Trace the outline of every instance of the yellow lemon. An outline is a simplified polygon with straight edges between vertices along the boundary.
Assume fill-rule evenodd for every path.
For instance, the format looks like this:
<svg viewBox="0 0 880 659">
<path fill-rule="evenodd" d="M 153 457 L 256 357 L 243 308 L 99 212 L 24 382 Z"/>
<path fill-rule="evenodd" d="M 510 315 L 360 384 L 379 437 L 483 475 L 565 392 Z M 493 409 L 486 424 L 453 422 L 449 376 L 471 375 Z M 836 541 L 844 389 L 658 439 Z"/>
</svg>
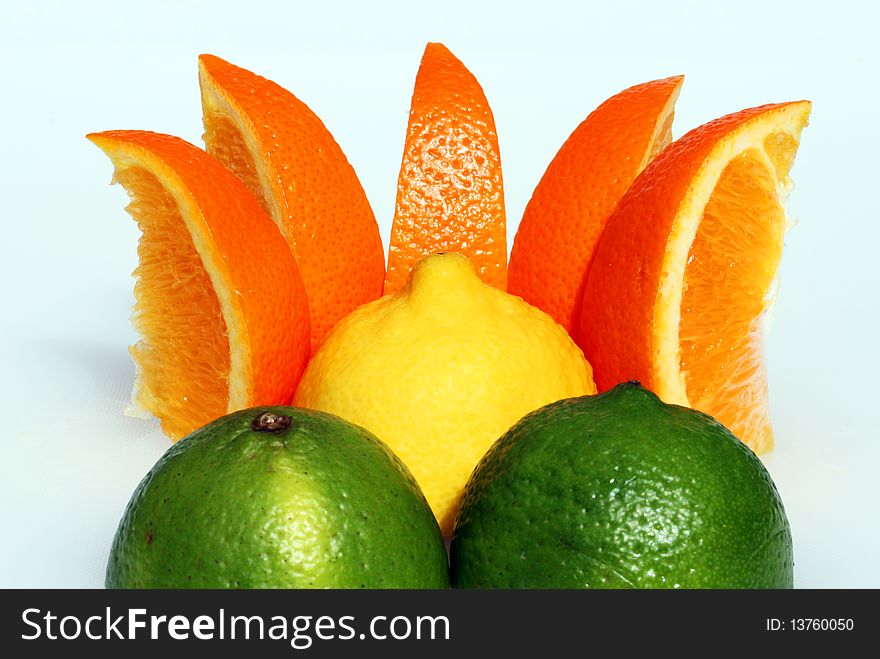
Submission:
<svg viewBox="0 0 880 659">
<path fill-rule="evenodd" d="M 546 314 L 514 296 L 483 284 L 466 256 L 448 253 L 426 257 L 415 267 L 406 286 L 396 293 L 360 307 L 338 324 L 311 361 L 297 391 L 294 404 L 336 414 L 373 432 L 395 451 L 417 479 L 445 534 L 450 534 L 460 498 L 471 472 L 489 447 L 522 416 L 546 404 L 564 398 L 596 393 L 591 367 L 563 328 Z"/>
</svg>

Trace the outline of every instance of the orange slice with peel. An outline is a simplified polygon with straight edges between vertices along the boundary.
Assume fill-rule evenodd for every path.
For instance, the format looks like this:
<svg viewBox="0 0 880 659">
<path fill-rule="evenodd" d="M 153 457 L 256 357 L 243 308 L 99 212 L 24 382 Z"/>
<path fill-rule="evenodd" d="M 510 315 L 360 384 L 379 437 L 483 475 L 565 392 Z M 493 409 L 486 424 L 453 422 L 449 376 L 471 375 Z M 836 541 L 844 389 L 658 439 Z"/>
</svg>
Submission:
<svg viewBox="0 0 880 659">
<path fill-rule="evenodd" d="M 760 106 L 726 116 L 699 127 L 669 146 L 638 176 L 607 222 L 585 287 L 578 340 L 592 366 L 600 392 L 623 380 L 637 379 L 667 402 L 688 405 L 712 415 L 758 453 L 769 450 L 773 445 L 763 353 L 762 318 L 769 305 L 781 252 L 786 221 L 783 203 L 790 186 L 789 172 L 812 105 L 806 101 Z"/>
<path fill-rule="evenodd" d="M 515 237 L 508 266 L 508 290 L 549 314 L 572 335 L 579 321 L 583 289 L 596 247 L 609 215 L 637 175 L 670 141 L 675 102 L 680 92 L 683 75 L 633 86 L 606 100 L 581 123 L 565 142 L 547 168 L 527 205 Z"/>
<path fill-rule="evenodd" d="M 467 68 L 441 43 L 428 43 L 416 78 L 398 184 L 395 211 L 390 238 L 385 294 L 391 294 L 404 286 L 414 265 L 425 256 L 439 252 L 459 252 L 469 257 L 483 282 L 505 291 L 507 286 L 506 264 L 507 260 L 506 229 L 500 154 L 493 115 L 480 84 Z"/>
<path fill-rule="evenodd" d="M 224 414 L 250 406 L 289 403 L 309 355 L 309 320 L 305 292 L 295 260 L 279 231 L 251 193 L 215 159 L 179 138 L 143 131 L 108 131 L 87 136 L 109 156 L 115 167 L 114 181 L 122 184 L 132 199 L 127 209 L 143 231 L 138 247 L 133 323 L 141 338 L 130 350 L 138 370 L 132 401 L 135 408 L 158 416 L 164 432 L 175 440 Z"/>
<path fill-rule="evenodd" d="M 257 197 L 284 234 L 296 256 L 309 297 L 313 351 L 337 322 L 360 305 L 381 296 L 385 271 L 384 253 L 377 223 L 357 175 L 331 134 L 306 104 L 275 83 L 209 54 L 199 56 L 199 77 L 203 107 L 204 137 L 207 150 L 225 164 Z"/>
</svg>

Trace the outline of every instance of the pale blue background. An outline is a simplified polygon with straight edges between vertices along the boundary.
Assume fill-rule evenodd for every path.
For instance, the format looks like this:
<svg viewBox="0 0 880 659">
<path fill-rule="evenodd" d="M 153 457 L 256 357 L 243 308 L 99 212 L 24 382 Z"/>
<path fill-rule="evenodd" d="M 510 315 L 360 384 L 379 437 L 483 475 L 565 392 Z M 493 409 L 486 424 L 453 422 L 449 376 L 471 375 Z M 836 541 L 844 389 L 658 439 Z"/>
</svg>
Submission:
<svg viewBox="0 0 880 659">
<path fill-rule="evenodd" d="M 425 41 L 443 40 L 479 78 L 494 110 L 502 149 L 510 236 L 543 169 L 572 129 L 602 100 L 631 84 L 683 72 L 687 77 L 677 110 L 675 135 L 717 116 L 763 102 L 811 98 L 815 108 L 796 163 L 790 211 L 798 223 L 787 236 L 778 302 L 767 342 L 773 415 L 779 447 L 765 459 L 781 491 L 794 529 L 797 586 L 880 586 L 876 417 L 878 250 L 878 14 L 872 2 L 842 2 L 482 3 L 477 2 L 289 3 L 250 2 L 18 3 L 0 8 L 0 60 L 3 64 L 0 171 L 0 298 L 2 302 L 0 370 L 0 586 L 101 586 L 108 545 L 132 489 L 169 444 L 152 423 L 122 416 L 133 374 L 126 348 L 135 338 L 129 324 L 137 230 L 121 209 L 127 199 L 120 187 L 108 188 L 111 165 L 82 135 L 93 130 L 139 127 L 176 134 L 198 144 L 201 130 L 195 56 L 209 51 L 278 81 L 308 103 L 331 129 L 360 176 L 387 240 L 412 84 Z"/>
</svg>

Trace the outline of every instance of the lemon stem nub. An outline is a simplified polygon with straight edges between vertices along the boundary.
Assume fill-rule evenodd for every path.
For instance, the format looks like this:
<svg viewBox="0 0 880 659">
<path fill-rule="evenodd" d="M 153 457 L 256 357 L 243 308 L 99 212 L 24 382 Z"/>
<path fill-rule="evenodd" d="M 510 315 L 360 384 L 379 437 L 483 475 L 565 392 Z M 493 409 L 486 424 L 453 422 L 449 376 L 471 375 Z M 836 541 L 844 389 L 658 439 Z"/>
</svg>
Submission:
<svg viewBox="0 0 880 659">
<path fill-rule="evenodd" d="M 271 412 L 264 412 L 254 419 L 251 426 L 254 431 L 263 432 L 275 432 L 288 429 L 292 423 L 292 418 L 289 416 L 276 414 Z"/>
</svg>

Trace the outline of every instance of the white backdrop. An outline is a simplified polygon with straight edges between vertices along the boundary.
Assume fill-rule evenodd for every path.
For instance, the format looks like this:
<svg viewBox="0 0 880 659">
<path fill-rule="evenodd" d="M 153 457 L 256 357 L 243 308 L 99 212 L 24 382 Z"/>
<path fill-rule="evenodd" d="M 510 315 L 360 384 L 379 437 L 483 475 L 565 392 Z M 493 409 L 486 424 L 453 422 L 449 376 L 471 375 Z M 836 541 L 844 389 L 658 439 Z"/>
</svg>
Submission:
<svg viewBox="0 0 880 659">
<path fill-rule="evenodd" d="M 119 186 L 107 187 L 112 166 L 83 136 L 91 130 L 138 128 L 169 132 L 199 144 L 201 130 L 196 55 L 208 51 L 266 76 L 293 91 L 323 118 L 359 174 L 387 242 L 412 85 L 425 41 L 443 41 L 480 79 L 494 111 L 501 142 L 510 239 L 526 202 L 547 164 L 572 129 L 603 99 L 632 84 L 679 73 L 687 74 L 674 125 L 675 137 L 711 118 L 763 102 L 810 98 L 815 106 L 793 173 L 796 184 L 789 209 L 798 222 L 787 236 L 779 296 L 767 342 L 772 411 L 778 447 L 764 459 L 782 493 L 793 529 L 798 587 L 880 587 L 877 465 L 880 451 L 873 424 L 876 410 L 878 250 L 877 156 L 880 55 L 876 40 L 877 3 L 857 2 L 616 2 L 440 3 L 190 2 L 5 3 L 0 11 L 0 59 L 3 63 L 0 176 L 2 331 L 0 366 L 0 586 L 99 587 L 112 534 L 132 489 L 169 444 L 154 423 L 122 416 L 134 373 L 125 347 L 136 340 L 129 323 L 138 230 L 121 210 L 127 199 Z"/>
</svg>

